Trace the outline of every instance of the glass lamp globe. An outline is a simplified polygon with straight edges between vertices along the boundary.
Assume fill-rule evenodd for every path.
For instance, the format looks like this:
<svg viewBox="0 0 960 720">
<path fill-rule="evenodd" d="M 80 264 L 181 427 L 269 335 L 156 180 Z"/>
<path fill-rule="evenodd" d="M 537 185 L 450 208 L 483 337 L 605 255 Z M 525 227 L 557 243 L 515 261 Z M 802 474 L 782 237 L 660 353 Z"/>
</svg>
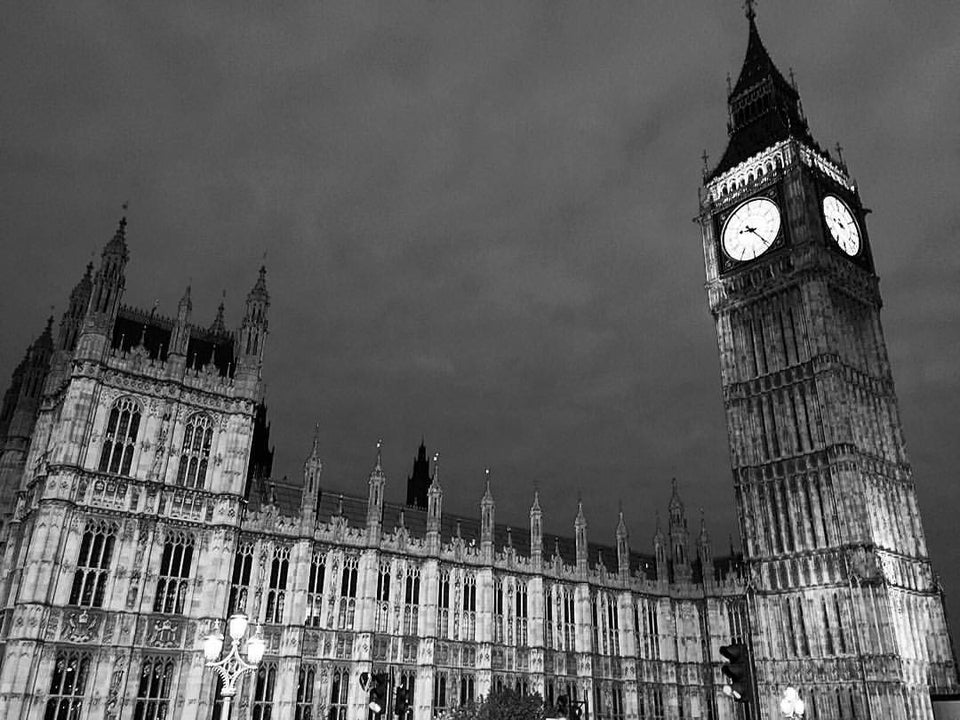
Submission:
<svg viewBox="0 0 960 720">
<path fill-rule="evenodd" d="M 798 691 L 793 686 L 788 686 L 785 691 L 784 694 L 785 699 L 792 701 L 796 701 L 798 698 Z"/>
<path fill-rule="evenodd" d="M 780 703 L 780 707 L 782 714 L 788 717 L 792 715 L 793 711 L 793 703 L 789 698 L 783 697 Z"/>
<path fill-rule="evenodd" d="M 238 613 L 231 616 L 228 621 L 230 637 L 236 640 L 240 640 L 246 632 L 248 625 L 247 617 L 243 614 Z"/>
<path fill-rule="evenodd" d="M 219 656 L 221 652 L 223 643 L 223 635 L 218 632 L 207 636 L 203 644 L 203 651 L 205 656 L 208 661 L 215 661 Z"/>
<path fill-rule="evenodd" d="M 263 656 L 265 651 L 265 642 L 261 637 L 256 636 L 247 641 L 247 656 L 250 663 L 255 664 L 259 663 Z"/>
<path fill-rule="evenodd" d="M 795 713 L 799 716 L 804 715 L 805 709 L 805 704 L 803 700 L 798 698 L 794 703 L 794 707 Z"/>
</svg>

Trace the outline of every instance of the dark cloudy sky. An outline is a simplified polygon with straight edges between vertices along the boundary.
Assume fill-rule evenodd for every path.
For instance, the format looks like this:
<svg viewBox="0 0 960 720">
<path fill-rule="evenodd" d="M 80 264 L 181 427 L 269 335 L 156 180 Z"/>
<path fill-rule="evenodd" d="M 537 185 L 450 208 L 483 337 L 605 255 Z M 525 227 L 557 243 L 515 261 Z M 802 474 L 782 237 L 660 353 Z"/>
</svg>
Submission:
<svg viewBox="0 0 960 720">
<path fill-rule="evenodd" d="M 701 505 L 718 546 L 736 529 L 714 331 L 706 306 L 701 246 L 695 216 L 703 148 L 718 159 L 726 139 L 725 75 L 740 71 L 747 26 L 738 2 L 338 2 L 299 3 L 19 3 L 6 7 L 0 37 L 0 229 L 4 252 L 0 270 L 0 376 L 7 377 L 55 304 L 58 315 L 86 263 L 112 235 L 123 200 L 130 200 L 127 302 L 172 314 L 185 285 L 192 282 L 195 321 L 208 324 L 225 289 L 230 322 L 236 323 L 265 251 L 272 300 L 265 372 L 279 474 L 297 475 L 319 420 L 327 489 L 363 494 L 377 438 L 383 436 L 389 499 L 399 500 L 421 433 L 441 457 L 446 509 L 475 513 L 485 465 L 491 465 L 499 519 L 523 527 L 535 483 L 540 485 L 548 530 L 568 533 L 582 492 L 592 539 L 611 541 L 621 500 L 637 548 L 649 549 L 656 511 L 667 503 L 671 475 L 677 476 L 694 528 Z M 783 72 L 793 66 L 814 135 L 827 148 L 839 140 L 869 208 L 871 236 L 885 300 L 884 321 L 933 561 L 960 616 L 960 547 L 955 540 L 960 468 L 960 212 L 956 189 L 960 149 L 960 5 L 954 2 L 767 2 L 759 5 L 760 33 Z"/>
</svg>

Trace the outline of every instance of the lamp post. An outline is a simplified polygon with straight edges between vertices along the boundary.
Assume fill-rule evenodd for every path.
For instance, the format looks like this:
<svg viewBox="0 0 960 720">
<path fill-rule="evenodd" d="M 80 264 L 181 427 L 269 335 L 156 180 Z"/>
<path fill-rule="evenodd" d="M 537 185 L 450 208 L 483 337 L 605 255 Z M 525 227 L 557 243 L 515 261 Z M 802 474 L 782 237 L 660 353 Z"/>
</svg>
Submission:
<svg viewBox="0 0 960 720">
<path fill-rule="evenodd" d="M 231 699 L 235 696 L 238 682 L 244 673 L 254 671 L 261 660 L 265 650 L 265 644 L 259 632 L 259 626 L 252 637 L 247 640 L 246 645 L 247 662 L 242 658 L 239 651 L 241 643 L 249 627 L 248 619 L 245 614 L 233 614 L 228 621 L 228 630 L 231 640 L 231 647 L 229 653 L 221 659 L 217 660 L 223 648 L 223 635 L 218 631 L 207 636 L 203 645 L 204 654 L 207 660 L 206 666 L 215 669 L 224 683 L 221 690 L 222 704 L 220 720 L 229 720 Z"/>
<path fill-rule="evenodd" d="M 803 718 L 805 710 L 805 703 L 799 696 L 798 692 L 793 686 L 788 686 L 785 691 L 780 703 L 780 707 L 784 717 L 798 720 Z"/>
</svg>

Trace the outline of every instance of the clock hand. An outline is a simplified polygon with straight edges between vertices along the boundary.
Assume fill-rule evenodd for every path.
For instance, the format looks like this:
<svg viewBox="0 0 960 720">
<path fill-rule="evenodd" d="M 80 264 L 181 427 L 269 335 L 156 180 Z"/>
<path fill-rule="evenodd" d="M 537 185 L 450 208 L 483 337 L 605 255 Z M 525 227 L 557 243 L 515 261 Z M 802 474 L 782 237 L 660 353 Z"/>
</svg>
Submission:
<svg viewBox="0 0 960 720">
<path fill-rule="evenodd" d="M 770 244 L 769 243 L 769 242 L 753 228 L 747 228 L 747 230 L 751 232 L 761 239 L 765 246 Z"/>
</svg>

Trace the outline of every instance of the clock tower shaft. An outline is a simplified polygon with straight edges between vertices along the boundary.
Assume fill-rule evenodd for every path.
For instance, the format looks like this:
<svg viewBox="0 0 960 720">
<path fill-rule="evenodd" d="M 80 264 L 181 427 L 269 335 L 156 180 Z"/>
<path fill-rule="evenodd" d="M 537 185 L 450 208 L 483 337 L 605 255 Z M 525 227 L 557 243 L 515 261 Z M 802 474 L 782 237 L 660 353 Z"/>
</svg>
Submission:
<svg viewBox="0 0 960 720">
<path fill-rule="evenodd" d="M 751 10 L 747 54 L 741 74 L 729 97 L 729 143 L 722 160 L 703 182 L 700 216 L 710 310 L 716 323 L 731 462 L 743 545 L 749 568 L 752 652 L 757 674 L 759 717 L 779 717 L 778 700 L 787 684 L 799 686 L 814 705 L 814 717 L 932 718 L 930 694 L 957 692 L 958 682 L 941 590 L 930 565 L 880 319 L 881 299 L 858 190 L 841 162 L 820 149 L 809 132 L 796 87 L 779 73 L 761 42 Z M 744 203 L 759 196 L 775 201 L 783 218 L 778 236 L 753 260 L 728 256 L 724 222 Z M 861 241 L 853 255 L 832 237 L 823 209 L 826 197 L 840 198 L 858 225 Z"/>
</svg>

